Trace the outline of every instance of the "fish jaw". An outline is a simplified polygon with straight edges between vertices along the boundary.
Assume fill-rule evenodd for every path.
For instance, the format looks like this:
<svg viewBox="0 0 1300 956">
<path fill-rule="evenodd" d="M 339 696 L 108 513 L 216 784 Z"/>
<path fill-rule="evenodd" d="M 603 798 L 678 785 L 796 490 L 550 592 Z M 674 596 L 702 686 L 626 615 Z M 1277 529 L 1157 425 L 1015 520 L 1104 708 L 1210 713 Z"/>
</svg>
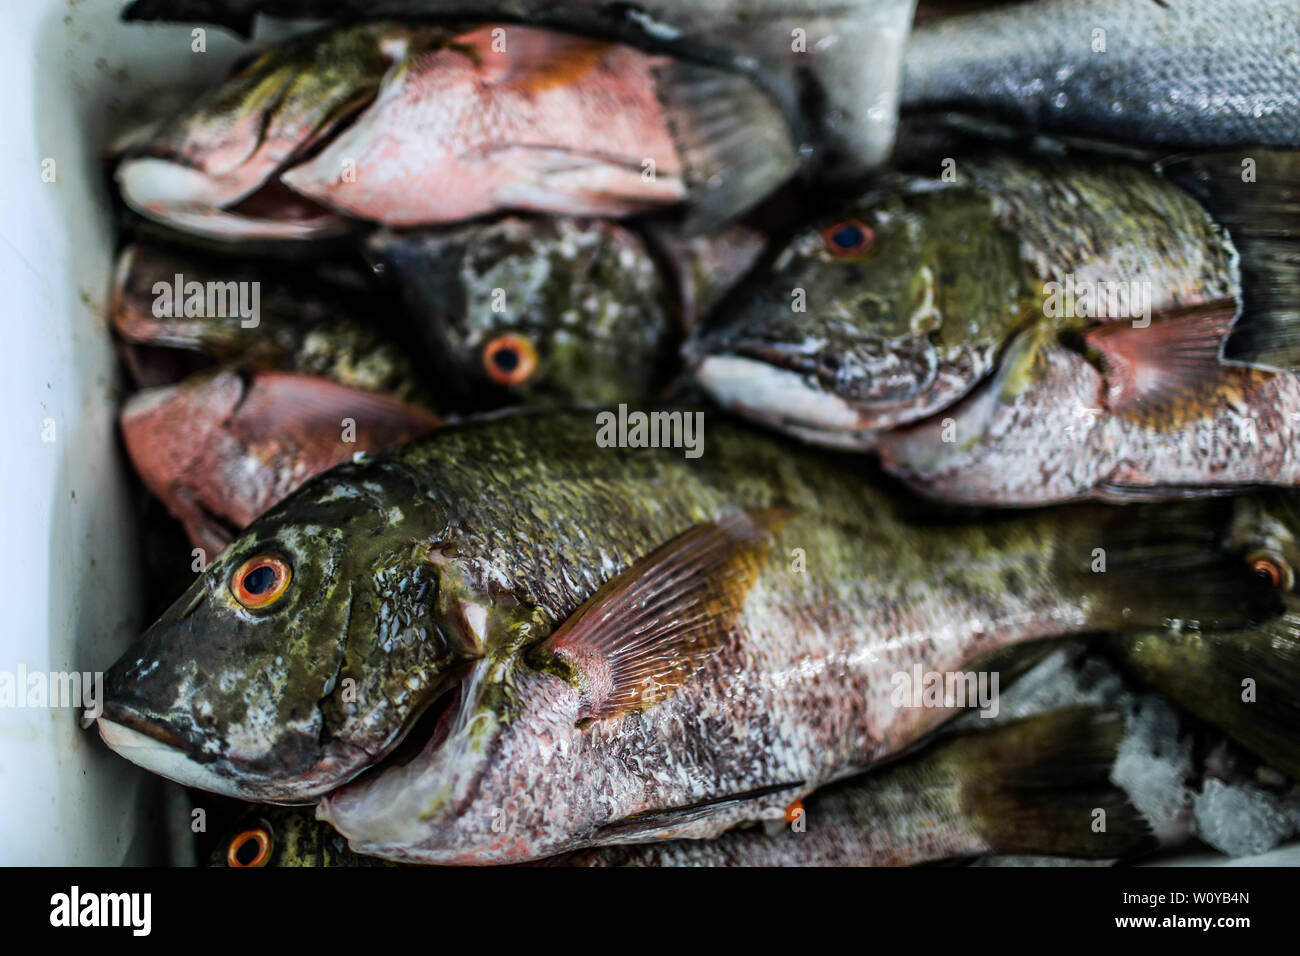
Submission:
<svg viewBox="0 0 1300 956">
<path fill-rule="evenodd" d="M 727 354 L 705 357 L 695 372 L 696 381 L 722 406 L 771 425 L 791 431 L 808 441 L 833 447 L 865 450 L 874 446 L 875 433 L 865 428 L 860 414 L 849 403 L 809 382 L 807 376 L 753 359 Z"/>
<path fill-rule="evenodd" d="M 117 170 L 116 177 L 123 199 L 130 208 L 149 219 L 187 232 L 219 239 L 315 239 L 345 234 L 353 227 L 346 218 L 331 212 L 322 212 L 295 219 L 262 218 L 245 215 L 222 208 L 230 192 L 201 172 L 167 160 L 155 159 L 136 159 L 124 162 Z"/>
<path fill-rule="evenodd" d="M 404 56 L 409 28 L 381 22 L 308 34 L 267 50 L 251 65 L 199 97 L 190 108 L 132 146 L 119 161 L 115 177 L 126 205 L 145 217 L 182 230 L 221 239 L 309 239 L 344 233 L 351 227 L 345 218 L 278 193 L 278 174 L 319 143 L 333 135 L 372 100 L 394 57 Z"/>
<path fill-rule="evenodd" d="M 96 722 L 102 740 L 112 750 L 138 766 L 180 784 L 235 798 L 244 798 L 247 794 L 232 779 L 193 759 L 182 750 L 166 743 L 154 736 L 144 734 L 125 725 L 101 716 Z"/>
</svg>

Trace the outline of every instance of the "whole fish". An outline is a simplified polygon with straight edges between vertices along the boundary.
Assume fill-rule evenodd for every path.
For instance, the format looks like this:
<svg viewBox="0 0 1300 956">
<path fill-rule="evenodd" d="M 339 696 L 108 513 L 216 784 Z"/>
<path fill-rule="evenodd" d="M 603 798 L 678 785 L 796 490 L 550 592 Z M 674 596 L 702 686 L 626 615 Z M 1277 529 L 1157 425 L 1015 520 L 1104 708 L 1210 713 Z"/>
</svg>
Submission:
<svg viewBox="0 0 1300 956">
<path fill-rule="evenodd" d="M 1300 267 L 1295 228 L 1238 227 L 1252 218 L 1272 224 L 1295 207 L 1297 154 L 1256 150 L 1249 159 L 1260 178 L 1243 181 L 1243 157 L 1226 154 L 1169 162 L 1158 172 L 1139 165 L 983 158 L 957 163 L 952 179 L 907 179 L 799 232 L 718 322 L 691 344 L 699 382 L 722 404 L 810 441 L 880 451 L 886 467 L 928 495 L 970 504 L 1033 504 L 1087 497 L 1151 496 L 1254 484 L 1293 484 L 1300 480 L 1300 383 L 1292 368 L 1299 319 L 1292 304 Z M 1219 189 L 1202 201 L 1180 185 L 1207 178 Z"/>
<path fill-rule="evenodd" d="M 1139 853 L 1154 846 L 1147 824 L 1109 780 L 1124 727 L 1114 713 L 1080 708 L 1028 719 L 984 732 L 959 734 L 885 768 L 827 787 L 788 809 L 787 821 L 731 830 L 712 840 L 677 840 L 579 851 L 543 861 L 545 866 L 900 866 L 944 859 L 1017 852 L 1114 859 Z M 301 808 L 261 807 L 250 812 L 214 850 L 211 861 L 215 866 L 349 866 L 382 865 L 377 859 L 352 853 L 337 832 Z M 1106 810 L 1107 829 L 1097 834 L 1090 825 L 1097 807 Z"/>
<path fill-rule="evenodd" d="M 1025 128 L 1178 148 L 1221 148 L 1231 146 L 1300 146 L 1300 12 L 1290 0 L 1035 0 L 916 24 L 906 47 L 901 101 L 904 111 L 954 110 L 991 115 Z"/>
<path fill-rule="evenodd" d="M 1237 501 L 1212 499 L 1123 511 L 1093 505 L 948 525 L 909 513 L 908 502 L 863 475 L 859 459 L 806 451 L 725 420 L 710 424 L 707 455 L 691 459 L 678 448 L 651 448 L 644 429 L 629 421 L 620 442 L 610 414 L 509 415 L 446 430 L 372 461 L 341 466 L 307 484 L 251 525 L 108 673 L 100 732 L 109 746 L 142 766 L 187 784 L 247 799 L 292 803 L 327 795 L 319 810 L 362 853 L 418 862 L 518 862 L 586 846 L 667 836 L 711 836 L 741 821 L 774 817 L 818 786 L 899 752 L 951 715 L 923 674 L 957 672 L 978 656 L 1019 641 L 1113 627 L 1122 630 L 1179 620 L 1226 627 L 1276 614 L 1278 586 L 1247 561 L 1230 532 Z M 419 753 L 376 767 L 406 736 Z M 899 691 L 916 674 L 914 695 Z"/>
<path fill-rule="evenodd" d="M 272 269 L 263 264 L 200 257 L 144 244 L 127 245 L 118 258 L 109 314 L 131 374 L 137 386 L 172 385 L 197 368 L 235 363 L 246 369 L 269 369 L 319 377 L 350 387 L 385 393 L 401 401 L 427 406 L 431 401 L 417 365 L 400 342 L 388 334 L 374 313 L 374 291 L 329 284 L 314 275 L 287 276 L 283 267 Z"/>
<path fill-rule="evenodd" d="M 268 49 L 149 137 L 126 150 L 115 173 L 125 202 L 142 215 L 196 233 L 233 238 L 314 238 L 347 230 L 348 216 L 403 227 L 454 222 L 506 209 L 615 217 L 689 202 L 701 230 L 751 206 L 794 173 L 799 164 L 798 148 L 784 113 L 766 92 L 744 75 L 598 39 L 512 24 L 453 29 L 378 21 L 306 34 Z"/>
<path fill-rule="evenodd" d="M 136 393 L 126 403 L 119 418 L 128 457 L 144 483 L 184 525 L 192 544 L 210 556 L 220 552 L 245 525 L 311 477 L 364 452 L 378 452 L 434 430 L 443 422 L 432 412 L 389 395 L 345 386 L 313 376 L 267 371 L 249 373 L 227 370 L 198 374 L 177 385 L 156 387 Z"/>
<path fill-rule="evenodd" d="M 711 0 L 705 4 L 679 0 L 643 0 L 634 5 L 616 0 L 135 0 L 123 13 L 124 19 L 217 23 L 249 36 L 256 13 L 291 18 L 349 20 L 384 18 L 474 22 L 487 17 L 591 34 L 645 49 L 716 64 L 754 77 L 765 85 L 790 116 L 809 116 L 809 138 L 824 155 L 822 170 L 842 176 L 856 175 L 885 158 L 893 136 L 903 53 L 915 0 Z"/>
</svg>

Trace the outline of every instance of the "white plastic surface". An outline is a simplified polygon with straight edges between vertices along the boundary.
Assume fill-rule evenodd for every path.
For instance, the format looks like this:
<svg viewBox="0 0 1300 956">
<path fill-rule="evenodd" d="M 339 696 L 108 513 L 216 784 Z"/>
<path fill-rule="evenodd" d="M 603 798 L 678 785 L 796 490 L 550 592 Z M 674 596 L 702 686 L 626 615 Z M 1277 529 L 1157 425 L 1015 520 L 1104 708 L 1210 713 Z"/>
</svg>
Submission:
<svg viewBox="0 0 1300 956">
<path fill-rule="evenodd" d="M 239 46 L 221 30 L 207 30 L 207 53 L 193 53 L 189 28 L 118 23 L 121 0 L 26 0 L 5 4 L 0 40 L 0 387 L 0 528 L 0 673 L 103 670 L 140 631 L 137 540 L 116 429 L 118 375 L 104 311 L 113 248 L 108 184 L 100 152 L 157 89 L 201 83 L 224 74 Z M 114 864 L 143 861 L 161 826 L 152 804 L 157 784 L 102 746 L 96 734 L 80 730 L 74 710 L 0 707 L 0 864 Z M 53 159 L 55 182 L 42 182 L 42 161 Z M 42 441 L 47 419 L 53 421 L 53 442 Z"/>
</svg>

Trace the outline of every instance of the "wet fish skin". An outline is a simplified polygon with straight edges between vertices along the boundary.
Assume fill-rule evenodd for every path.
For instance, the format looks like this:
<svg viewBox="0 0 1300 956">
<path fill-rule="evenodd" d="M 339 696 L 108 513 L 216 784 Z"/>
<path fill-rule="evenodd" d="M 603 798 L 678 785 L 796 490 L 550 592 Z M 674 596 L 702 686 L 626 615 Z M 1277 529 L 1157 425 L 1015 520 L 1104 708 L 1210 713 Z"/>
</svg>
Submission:
<svg viewBox="0 0 1300 956">
<path fill-rule="evenodd" d="M 1027 128 L 1178 148 L 1219 148 L 1237 145 L 1300 146 L 1300 17 L 1290 0 L 1166 0 L 1159 2 L 1038 0 L 916 25 L 905 53 L 902 109 L 916 111 L 950 109 L 989 113 Z M 1093 50 L 1100 30 L 1105 50 Z"/>
<path fill-rule="evenodd" d="M 379 232 L 368 241 L 368 251 L 385 278 L 395 283 L 432 358 L 438 408 L 463 414 L 510 405 L 607 405 L 650 400 L 665 387 L 676 366 L 676 351 L 681 337 L 682 311 L 669 277 L 643 238 L 614 222 L 560 217 L 542 219 L 511 217 L 451 229 L 413 233 Z M 505 370 L 494 365 L 495 349 L 505 345 L 523 366 Z"/>
<path fill-rule="evenodd" d="M 466 22 L 501 19 L 566 30 L 575 30 L 652 50 L 660 50 L 745 73 L 766 84 L 788 116 L 802 118 L 810 101 L 821 104 L 803 137 L 824 154 L 823 171 L 852 178 L 885 159 L 894 133 L 903 50 L 914 7 L 913 0 L 733 0 L 705 3 L 653 0 L 632 5 L 608 0 L 381 0 L 136 0 L 123 14 L 125 19 L 220 23 L 248 36 L 255 15 L 317 19 L 429 18 Z M 795 49 L 796 29 L 806 40 L 804 51 Z"/>
<path fill-rule="evenodd" d="M 1296 187 L 1296 152 L 1251 149 L 1260 182 L 1245 180 L 1241 156 L 1229 153 L 1166 160 L 1158 170 L 1139 164 L 985 156 L 960 163 L 955 182 L 910 179 L 800 233 L 758 280 L 748 306 L 691 344 L 696 377 L 721 403 L 808 441 L 878 451 L 886 468 L 928 497 L 972 505 L 1033 505 L 1089 498 L 1127 500 L 1300 483 L 1300 378 L 1288 359 L 1298 338 L 1291 292 L 1296 283 L 1296 241 L 1284 215 Z M 856 222 L 873 231 L 876 244 L 859 256 L 834 256 L 819 237 L 836 222 Z M 976 259 L 963 257 L 973 235 L 992 245 Z M 790 311 L 791 290 L 806 290 L 807 313 Z M 902 294 L 920 275 L 923 293 Z M 1081 290 L 1075 308 L 1070 308 L 1070 288 Z M 964 208 L 968 222 L 952 223 Z"/>
<path fill-rule="evenodd" d="M 859 460 L 806 452 L 750 429 L 717 421 L 708 431 L 708 454 L 691 461 L 672 449 L 600 448 L 592 413 L 504 416 L 448 429 L 368 463 L 343 465 L 303 486 L 238 537 L 173 609 L 109 672 L 102 735 L 125 756 L 190 784 L 259 801 L 302 802 L 331 792 L 322 809 L 358 851 L 419 862 L 522 861 L 601 841 L 600 829 L 629 816 L 791 784 L 784 793 L 732 803 L 698 823 L 699 835 L 776 812 L 820 783 L 897 751 L 949 716 L 942 708 L 892 708 L 890 676 L 918 664 L 943 672 L 1003 644 L 1032 638 L 1184 617 L 1227 624 L 1271 613 L 1277 599 L 1236 554 L 1216 550 L 1234 503 L 1210 500 L 1124 513 L 1089 506 L 944 528 L 907 517 L 902 502 L 862 476 Z M 580 695 L 534 646 L 633 564 L 673 550 L 678 538 L 789 511 L 764 560 L 758 530 L 741 565 L 757 577 L 742 605 L 725 586 L 700 607 L 733 607 L 736 640 L 722 639 L 688 684 L 648 709 L 577 725 Z M 231 599 L 230 575 L 249 556 L 282 553 L 303 583 L 269 611 L 248 615 Z M 454 687 L 454 700 L 420 759 L 381 770 L 352 790 L 336 788 L 393 748 L 426 705 Z M 301 695 L 293 721 L 260 674 L 303 669 L 288 685 Z M 121 747 L 123 726 L 171 742 L 153 753 Z M 512 794 L 514 829 L 502 834 L 490 818 L 496 794 Z M 667 596 L 676 602 L 715 584 L 698 574 Z M 795 547 L 825 564 L 802 576 L 789 568 Z M 1111 574 L 1091 572 L 1098 546 L 1108 547 Z M 468 787 L 480 797 L 427 810 Z M 608 843 L 647 836 L 620 830 Z M 866 701 L 866 709 L 835 707 L 844 700 Z M 248 725 L 269 730 L 248 744 Z M 563 779 L 567 796 L 549 791 Z"/>
<path fill-rule="evenodd" d="M 235 239 L 314 239 L 350 230 L 348 216 L 404 227 L 455 222 L 507 209 L 577 215 L 621 216 L 688 202 L 688 217 L 703 232 L 747 209 L 791 176 L 801 163 L 788 119 L 766 91 L 747 76 L 599 39 L 517 24 L 448 28 L 383 21 L 321 30 L 270 48 L 155 134 L 125 151 L 115 173 L 125 202 L 142 215 L 197 234 Z"/>
<path fill-rule="evenodd" d="M 990 373 L 1013 336 L 1032 324 L 1064 332 L 1087 329 L 1092 319 L 1046 316 L 1044 282 L 1064 280 L 1151 283 L 1153 313 L 1235 298 L 1241 294 L 1231 243 L 1191 198 L 1147 169 L 1118 164 L 1030 161 L 992 155 L 958 163 L 955 179 L 899 177 L 845 209 L 824 215 L 794 235 L 770 264 L 743 285 L 728 313 L 689 344 L 699 380 L 722 404 L 816 441 L 843 447 L 872 448 L 880 431 L 921 420 L 956 403 Z M 864 236 L 865 250 L 846 254 L 832 244 L 837 230 L 846 227 Z"/>
<path fill-rule="evenodd" d="M 386 394 L 347 387 L 309 376 L 266 371 L 249 374 L 225 370 L 194 375 L 179 384 L 139 391 L 126 402 L 119 419 L 129 460 L 144 483 L 184 525 L 193 545 L 213 556 L 221 551 L 240 529 L 311 477 L 360 454 L 378 452 L 432 431 L 444 422 L 428 410 Z"/>
<path fill-rule="evenodd" d="M 1107 780 L 1123 728 L 1112 713 L 1079 707 L 990 733 L 966 733 L 945 739 L 900 762 L 826 788 L 811 796 L 799 817 L 806 829 L 775 823 L 731 830 L 712 840 L 673 840 L 579 851 L 539 862 L 540 866 L 897 866 L 1018 849 L 1043 853 L 1061 852 L 1111 858 L 1137 853 L 1151 845 L 1147 825 Z M 271 844 L 260 866 L 379 866 L 396 864 L 351 852 L 344 838 L 307 809 L 262 806 L 249 811 L 212 853 L 211 865 L 226 866 L 233 851 L 238 859 L 263 859 L 247 841 L 265 833 Z M 1071 818 L 1090 820 L 1096 807 L 1107 806 L 1107 835 L 1070 836 Z M 1058 832 L 1046 832 L 1055 823 L 1066 823 Z"/>
<path fill-rule="evenodd" d="M 264 263 L 197 256 L 151 244 L 131 244 L 119 256 L 110 303 L 110 318 L 136 385 L 146 387 L 174 384 L 192 363 L 237 364 L 246 369 L 270 369 L 318 376 L 342 385 L 384 393 L 402 401 L 429 407 L 431 399 L 412 358 L 367 312 L 375 297 L 304 275 L 289 276 L 284 268 L 268 268 Z M 254 325 L 232 308 L 226 314 L 184 315 L 184 301 L 177 304 L 178 315 L 155 315 L 159 282 L 173 290 L 177 274 L 186 282 L 257 285 L 257 313 Z M 170 362 L 163 357 L 164 351 L 182 353 Z M 183 354 L 194 355 L 193 363 L 185 360 Z"/>
</svg>

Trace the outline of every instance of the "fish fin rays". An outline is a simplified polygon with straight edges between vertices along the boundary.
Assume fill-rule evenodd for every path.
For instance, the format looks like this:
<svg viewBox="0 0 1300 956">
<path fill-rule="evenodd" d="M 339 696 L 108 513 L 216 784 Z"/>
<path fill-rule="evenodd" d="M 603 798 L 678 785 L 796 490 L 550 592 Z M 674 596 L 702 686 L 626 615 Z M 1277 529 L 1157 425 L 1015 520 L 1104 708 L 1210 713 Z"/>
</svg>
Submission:
<svg viewBox="0 0 1300 956">
<path fill-rule="evenodd" d="M 690 236 L 714 231 L 761 201 L 795 173 L 800 163 L 791 128 L 781 109 L 761 87 L 745 76 L 674 59 L 656 67 L 657 93 L 668 118 L 670 130 L 681 160 L 688 193 L 688 207 L 682 228 Z"/>
<path fill-rule="evenodd" d="M 1157 165 L 1164 176 L 1196 198 L 1230 234 L 1239 256 L 1243 293 L 1242 312 L 1224 345 L 1223 356 L 1229 361 L 1275 370 L 1300 370 L 1300 152 L 1263 149 L 1240 149 L 1229 152 L 1171 157 Z"/>
<path fill-rule="evenodd" d="M 1091 707 L 1074 707 L 1014 722 L 991 730 L 962 736 L 943 743 L 955 762 L 961 804 L 993 853 L 1054 855 L 1099 859 L 1128 857 L 1157 848 L 1149 823 L 1109 779 L 1124 734 L 1123 720 L 1114 712 Z M 988 766 L 996 766 L 999 772 L 989 775 Z"/>
<path fill-rule="evenodd" d="M 1123 322 L 1114 322 L 1095 327 L 1083 335 L 1086 345 L 1100 355 L 1105 377 L 1108 403 L 1117 414 L 1142 417 L 1203 399 L 1231 368 L 1223 364 L 1220 354 L 1224 339 L 1231 328 L 1236 314 L 1236 303 L 1222 302 L 1206 307 L 1153 319 L 1148 326 L 1139 327 Z"/>
<path fill-rule="evenodd" d="M 540 653 L 558 658 L 576 673 L 582 696 L 579 723 L 632 713 L 660 701 L 682 686 L 715 650 L 731 638 L 749 592 L 774 544 L 774 535 L 794 512 L 786 508 L 768 508 L 730 514 L 716 521 L 694 525 L 608 581 L 536 649 Z"/>
</svg>

